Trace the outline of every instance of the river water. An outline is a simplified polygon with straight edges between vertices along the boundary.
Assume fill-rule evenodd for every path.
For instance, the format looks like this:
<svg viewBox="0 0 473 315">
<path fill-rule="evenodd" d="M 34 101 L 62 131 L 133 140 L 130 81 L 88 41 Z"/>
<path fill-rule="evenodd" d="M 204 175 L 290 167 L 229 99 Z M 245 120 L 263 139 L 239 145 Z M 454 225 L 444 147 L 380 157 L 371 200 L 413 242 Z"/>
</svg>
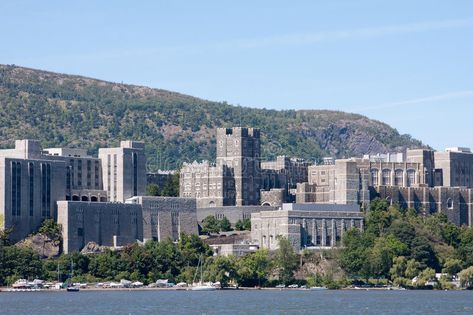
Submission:
<svg viewBox="0 0 473 315">
<path fill-rule="evenodd" d="M 0 292 L 0 314 L 142 314 L 423 314 L 473 314 L 473 291 L 351 291 L 255 290 L 229 290 L 208 292 L 184 291 L 83 291 L 77 293 L 67 292 Z"/>
</svg>

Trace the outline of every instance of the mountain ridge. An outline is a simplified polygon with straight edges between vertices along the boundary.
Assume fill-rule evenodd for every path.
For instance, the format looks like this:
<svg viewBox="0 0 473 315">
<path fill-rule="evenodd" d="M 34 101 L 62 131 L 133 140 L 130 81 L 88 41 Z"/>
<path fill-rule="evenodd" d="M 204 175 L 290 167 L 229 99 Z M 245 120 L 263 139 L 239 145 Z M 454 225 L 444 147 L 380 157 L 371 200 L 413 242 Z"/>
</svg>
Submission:
<svg viewBox="0 0 473 315">
<path fill-rule="evenodd" d="M 35 138 L 40 140 L 44 147 L 59 146 L 84 147 L 93 155 L 99 147 L 117 145 L 119 140 L 132 139 L 145 141 L 150 170 L 177 168 L 182 162 L 205 159 L 215 160 L 215 128 L 241 125 L 260 128 L 262 132 L 262 158 L 272 158 L 281 154 L 319 160 L 324 156 L 348 157 L 371 153 L 401 151 L 407 148 L 427 147 L 421 141 L 399 134 L 397 130 L 382 122 L 357 114 L 326 110 L 280 110 L 234 106 L 224 102 L 210 101 L 176 92 L 130 84 L 117 83 L 75 75 L 70 75 L 10 65 L 0 65 L 0 147 L 12 147 L 14 139 Z"/>
</svg>

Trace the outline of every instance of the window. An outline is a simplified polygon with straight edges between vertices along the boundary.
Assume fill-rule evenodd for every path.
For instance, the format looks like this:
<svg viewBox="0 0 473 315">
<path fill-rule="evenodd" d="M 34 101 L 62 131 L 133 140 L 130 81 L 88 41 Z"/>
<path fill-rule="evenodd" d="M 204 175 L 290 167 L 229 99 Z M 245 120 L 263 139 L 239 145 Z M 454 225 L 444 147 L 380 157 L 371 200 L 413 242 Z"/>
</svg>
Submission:
<svg viewBox="0 0 473 315">
<path fill-rule="evenodd" d="M 377 186 L 378 184 L 378 170 L 376 169 L 372 169 L 371 172 L 371 181 L 373 186 Z"/>
<path fill-rule="evenodd" d="M 386 186 L 387 185 L 391 185 L 391 170 L 387 169 L 384 169 L 382 172 L 382 185 Z"/>
<path fill-rule="evenodd" d="M 137 189 L 138 167 L 138 160 L 136 152 L 132 153 L 133 174 L 133 195 L 136 196 L 138 195 Z"/>
<path fill-rule="evenodd" d="M 78 228 L 77 231 L 77 236 L 79 237 L 83 237 L 83 228 Z"/>
<path fill-rule="evenodd" d="M 403 184 L 403 170 L 397 169 L 399 170 L 395 170 L 395 178 L 394 185 L 398 186 L 402 186 Z"/>
<path fill-rule="evenodd" d="M 12 211 L 12 215 L 15 216 L 20 216 L 21 214 L 21 163 L 19 162 L 12 162 L 11 165 L 11 195 Z"/>
<path fill-rule="evenodd" d="M 415 178 L 416 174 L 415 170 L 408 170 L 407 173 L 407 187 L 410 187 L 414 185 L 415 183 Z"/>
<path fill-rule="evenodd" d="M 447 207 L 450 211 L 451 210 L 454 208 L 453 200 L 450 198 L 448 198 L 447 201 Z"/>
<path fill-rule="evenodd" d="M 32 216 L 33 216 L 34 206 L 34 164 L 30 162 L 28 165 L 29 179 L 29 215 Z"/>
</svg>

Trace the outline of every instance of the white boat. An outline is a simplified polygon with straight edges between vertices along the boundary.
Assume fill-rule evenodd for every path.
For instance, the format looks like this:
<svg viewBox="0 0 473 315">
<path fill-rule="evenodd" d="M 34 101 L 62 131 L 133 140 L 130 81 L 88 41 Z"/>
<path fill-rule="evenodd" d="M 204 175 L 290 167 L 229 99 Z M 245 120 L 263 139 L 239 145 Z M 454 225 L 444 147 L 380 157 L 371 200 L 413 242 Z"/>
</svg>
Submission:
<svg viewBox="0 0 473 315">
<path fill-rule="evenodd" d="M 194 276 L 193 286 L 191 288 L 192 291 L 213 291 L 217 289 L 215 286 L 210 283 L 204 283 L 203 280 L 203 267 L 202 254 L 199 260 L 196 272 Z M 200 281 L 197 283 L 195 283 L 195 279 L 199 270 L 200 267 Z"/>
<path fill-rule="evenodd" d="M 314 286 L 315 287 L 310 287 L 310 290 L 316 291 L 327 290 L 327 289 L 326 287 Z"/>
<path fill-rule="evenodd" d="M 210 284 L 202 283 L 203 284 L 198 283 L 198 284 L 192 287 L 191 290 L 194 291 L 213 291 L 217 289 L 216 287 Z"/>
</svg>

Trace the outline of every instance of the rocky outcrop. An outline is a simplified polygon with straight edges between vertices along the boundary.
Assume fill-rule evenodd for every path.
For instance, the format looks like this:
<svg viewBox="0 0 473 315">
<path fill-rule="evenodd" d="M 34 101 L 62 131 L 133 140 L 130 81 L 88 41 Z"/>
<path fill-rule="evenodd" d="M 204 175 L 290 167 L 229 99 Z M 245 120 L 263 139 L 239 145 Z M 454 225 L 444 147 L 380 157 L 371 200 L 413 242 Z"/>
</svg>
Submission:
<svg viewBox="0 0 473 315">
<path fill-rule="evenodd" d="M 30 236 L 15 245 L 19 247 L 32 249 L 35 252 L 42 258 L 50 258 L 54 257 L 59 256 L 61 251 L 60 242 L 56 240 L 53 240 L 47 236 L 42 234 L 36 234 Z"/>
<path fill-rule="evenodd" d="M 82 254 L 93 254 L 102 253 L 108 248 L 105 246 L 101 246 L 94 242 L 88 242 L 84 248 L 81 251 Z"/>
</svg>

